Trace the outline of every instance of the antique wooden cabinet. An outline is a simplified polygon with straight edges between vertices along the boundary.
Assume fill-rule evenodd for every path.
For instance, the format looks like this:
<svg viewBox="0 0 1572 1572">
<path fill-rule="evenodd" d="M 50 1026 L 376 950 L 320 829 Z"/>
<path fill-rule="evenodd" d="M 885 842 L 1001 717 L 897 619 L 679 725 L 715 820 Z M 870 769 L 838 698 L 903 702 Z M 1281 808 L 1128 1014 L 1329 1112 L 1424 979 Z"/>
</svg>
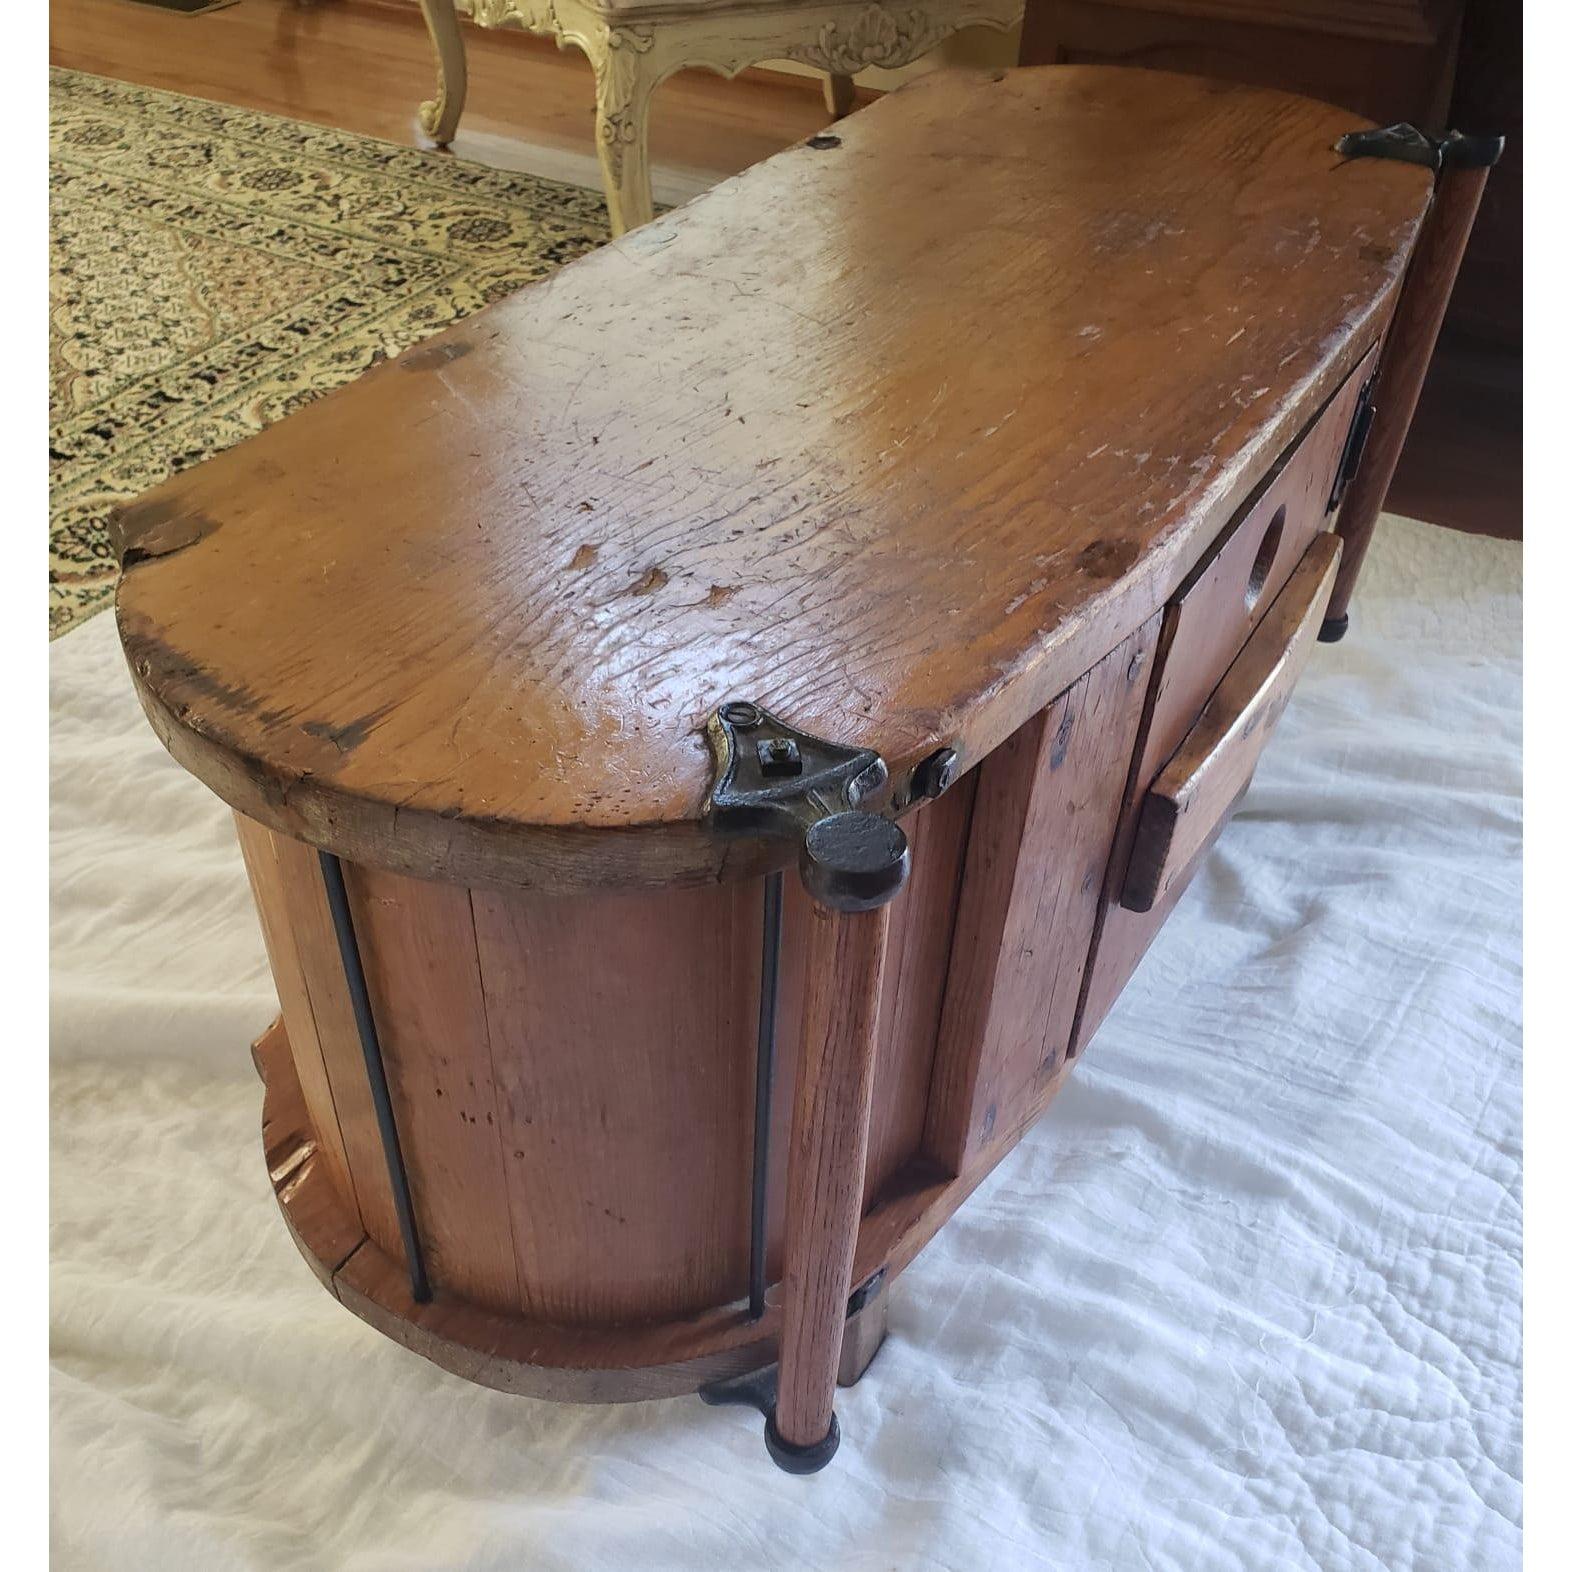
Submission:
<svg viewBox="0 0 1572 1572">
<path fill-rule="evenodd" d="M 234 806 L 283 1010 L 260 1044 L 267 1163 L 303 1255 L 345 1307 L 453 1372 L 507 1390 L 594 1402 L 694 1391 L 756 1399 L 777 1461 L 810 1470 L 834 1451 L 833 1383 L 856 1378 L 880 1341 L 888 1286 L 1049 1103 L 1233 807 L 1326 617 L 1340 558 L 1339 504 L 1369 417 L 1367 392 L 1432 195 L 1431 169 L 1337 150 L 1347 113 L 1280 93 L 1102 68 L 930 77 L 404 355 L 125 511 L 119 627 L 146 713 L 176 758 Z"/>
</svg>

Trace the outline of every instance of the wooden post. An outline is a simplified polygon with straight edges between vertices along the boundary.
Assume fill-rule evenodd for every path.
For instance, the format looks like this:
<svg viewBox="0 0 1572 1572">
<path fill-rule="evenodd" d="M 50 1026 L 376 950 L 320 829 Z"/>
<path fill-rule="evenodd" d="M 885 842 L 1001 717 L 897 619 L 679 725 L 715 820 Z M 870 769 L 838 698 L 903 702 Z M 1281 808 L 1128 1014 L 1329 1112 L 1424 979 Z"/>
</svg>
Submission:
<svg viewBox="0 0 1572 1572">
<path fill-rule="evenodd" d="M 1440 165 L 1433 199 L 1406 276 L 1373 389 L 1374 421 L 1360 466 L 1343 500 L 1336 529 L 1345 545 L 1320 637 L 1323 642 L 1337 642 L 1347 630 L 1349 602 L 1411 424 L 1489 172 L 1503 148 L 1500 139 L 1454 137 L 1439 144 Z"/>
<path fill-rule="evenodd" d="M 889 924 L 889 906 L 858 912 L 843 912 L 816 905 L 811 908 L 803 1034 L 788 1167 L 787 1222 L 781 1350 L 776 1411 L 765 1433 L 774 1460 L 794 1472 L 812 1472 L 828 1463 L 840 1439 L 832 1405 L 841 1355 L 856 1238 L 861 1218 L 879 1000 Z"/>
</svg>

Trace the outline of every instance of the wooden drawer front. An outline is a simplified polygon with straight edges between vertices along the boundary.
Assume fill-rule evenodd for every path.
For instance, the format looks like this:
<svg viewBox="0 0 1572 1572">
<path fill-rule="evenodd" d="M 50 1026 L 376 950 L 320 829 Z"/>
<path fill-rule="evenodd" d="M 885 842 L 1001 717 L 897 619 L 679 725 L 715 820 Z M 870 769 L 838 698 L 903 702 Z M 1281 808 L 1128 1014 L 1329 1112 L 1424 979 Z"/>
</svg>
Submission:
<svg viewBox="0 0 1572 1572">
<path fill-rule="evenodd" d="M 1145 912 L 1122 905 L 1143 804 L 1155 780 L 1195 728 L 1213 693 L 1269 613 L 1310 546 L 1334 521 L 1326 509 L 1363 388 L 1373 372 L 1377 350 L 1372 348 L 1200 560 L 1168 604 L 1158 642 L 1152 688 L 1104 888 L 1102 911 L 1071 1048 L 1077 1053 L 1099 1025 L 1134 970 L 1184 882 L 1170 883 Z M 1225 814 L 1211 827 L 1214 835 L 1226 820 Z"/>
<path fill-rule="evenodd" d="M 1359 365 L 1202 558 L 1169 603 L 1158 654 L 1150 721 L 1142 750 L 1141 790 L 1168 760 L 1195 723 L 1212 692 L 1276 598 L 1316 534 L 1332 524 L 1327 507 L 1361 391 L 1374 368 L 1374 350 Z"/>
<path fill-rule="evenodd" d="M 1321 533 L 1315 540 L 1206 705 L 1195 726 L 1146 793 L 1141 807 L 1120 904 L 1128 911 L 1146 913 L 1181 889 L 1247 789 L 1264 746 L 1283 710 L 1313 647 L 1333 585 L 1342 545 L 1337 536 Z"/>
</svg>

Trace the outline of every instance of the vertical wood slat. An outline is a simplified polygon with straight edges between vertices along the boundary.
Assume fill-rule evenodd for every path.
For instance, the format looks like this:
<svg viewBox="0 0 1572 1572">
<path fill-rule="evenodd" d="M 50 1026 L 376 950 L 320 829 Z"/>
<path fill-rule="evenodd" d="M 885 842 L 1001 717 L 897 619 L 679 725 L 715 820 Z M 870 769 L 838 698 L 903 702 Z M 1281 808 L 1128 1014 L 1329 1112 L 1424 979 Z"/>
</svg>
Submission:
<svg viewBox="0 0 1572 1572">
<path fill-rule="evenodd" d="M 773 1424 L 780 1438 L 793 1447 L 814 1446 L 830 1431 L 858 1225 L 861 1218 L 882 977 L 890 922 L 890 906 L 851 915 L 814 906 L 809 914 L 806 953 L 807 992 L 803 1011 L 802 1054 L 796 1082 L 788 1179 L 787 1228 L 778 1398 Z"/>
<path fill-rule="evenodd" d="M 362 1215 L 303 969 L 276 850 L 277 837 L 257 823 L 236 812 L 235 823 L 286 1028 L 290 1050 L 312 1131 L 344 1205 L 358 1216 Z"/>
<path fill-rule="evenodd" d="M 433 1282 L 489 1309 L 517 1310 L 520 1294 L 491 1051 L 469 890 L 416 880 L 380 870 L 346 865 L 345 874 L 422 1246 Z"/>
<path fill-rule="evenodd" d="M 271 835 L 280 880 L 284 918 L 291 932 L 314 1022 L 323 1065 L 335 1109 L 362 1222 L 373 1239 L 393 1260 L 404 1263 L 404 1251 L 364 1057 L 316 849 L 282 835 Z"/>
<path fill-rule="evenodd" d="M 1011 738 L 980 767 L 929 1105 L 926 1142 L 935 1156 L 955 1174 L 993 1140 L 1030 1118 L 1068 1048 L 1151 667 L 1151 656 L 1161 618 L 1155 616 Z"/>
<path fill-rule="evenodd" d="M 761 926 L 760 882 L 748 882 L 616 897 L 551 897 L 475 891 L 473 905 L 523 1313 L 536 1318 L 591 1326 L 678 1316 L 743 1297 L 747 1283 L 753 1079 Z"/>
<path fill-rule="evenodd" d="M 912 870 L 907 886 L 890 906 L 890 923 L 878 1020 L 873 1102 L 863 1200 L 865 1209 L 898 1171 L 922 1154 L 933 1065 L 946 986 L 977 775 L 972 770 L 943 795 L 904 820 L 911 847 Z"/>
<path fill-rule="evenodd" d="M 943 797 L 914 809 L 902 822 L 911 848 L 912 871 L 907 886 L 892 903 L 878 1030 L 873 1106 L 865 1180 L 864 1206 L 872 1205 L 885 1183 L 924 1152 L 924 1136 L 931 1078 L 977 772 L 969 772 Z M 784 1267 L 787 1155 L 807 989 L 807 940 L 813 903 L 794 873 L 788 872 L 785 885 L 780 993 L 770 1155 L 768 1257 L 771 1280 L 778 1280 Z"/>
</svg>

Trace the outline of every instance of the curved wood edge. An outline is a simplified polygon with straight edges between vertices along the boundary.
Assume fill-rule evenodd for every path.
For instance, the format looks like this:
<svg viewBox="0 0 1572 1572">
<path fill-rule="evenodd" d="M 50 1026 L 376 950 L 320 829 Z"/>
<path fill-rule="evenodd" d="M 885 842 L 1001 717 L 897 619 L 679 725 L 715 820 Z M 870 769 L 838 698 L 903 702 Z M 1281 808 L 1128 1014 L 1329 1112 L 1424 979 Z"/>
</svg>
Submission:
<svg viewBox="0 0 1572 1572">
<path fill-rule="evenodd" d="M 404 1266 L 379 1248 L 336 1193 L 309 1127 L 282 1020 L 277 1020 L 253 1044 L 253 1059 L 264 1084 L 263 1139 L 270 1181 L 291 1237 L 314 1273 L 345 1307 L 388 1337 L 453 1374 L 505 1393 L 581 1403 L 621 1403 L 688 1394 L 707 1384 L 751 1371 L 776 1360 L 779 1310 L 772 1305 L 759 1322 L 749 1322 L 742 1306 L 727 1306 L 681 1322 L 604 1330 L 568 1328 L 504 1316 L 440 1291 L 430 1305 L 413 1302 Z"/>
</svg>

